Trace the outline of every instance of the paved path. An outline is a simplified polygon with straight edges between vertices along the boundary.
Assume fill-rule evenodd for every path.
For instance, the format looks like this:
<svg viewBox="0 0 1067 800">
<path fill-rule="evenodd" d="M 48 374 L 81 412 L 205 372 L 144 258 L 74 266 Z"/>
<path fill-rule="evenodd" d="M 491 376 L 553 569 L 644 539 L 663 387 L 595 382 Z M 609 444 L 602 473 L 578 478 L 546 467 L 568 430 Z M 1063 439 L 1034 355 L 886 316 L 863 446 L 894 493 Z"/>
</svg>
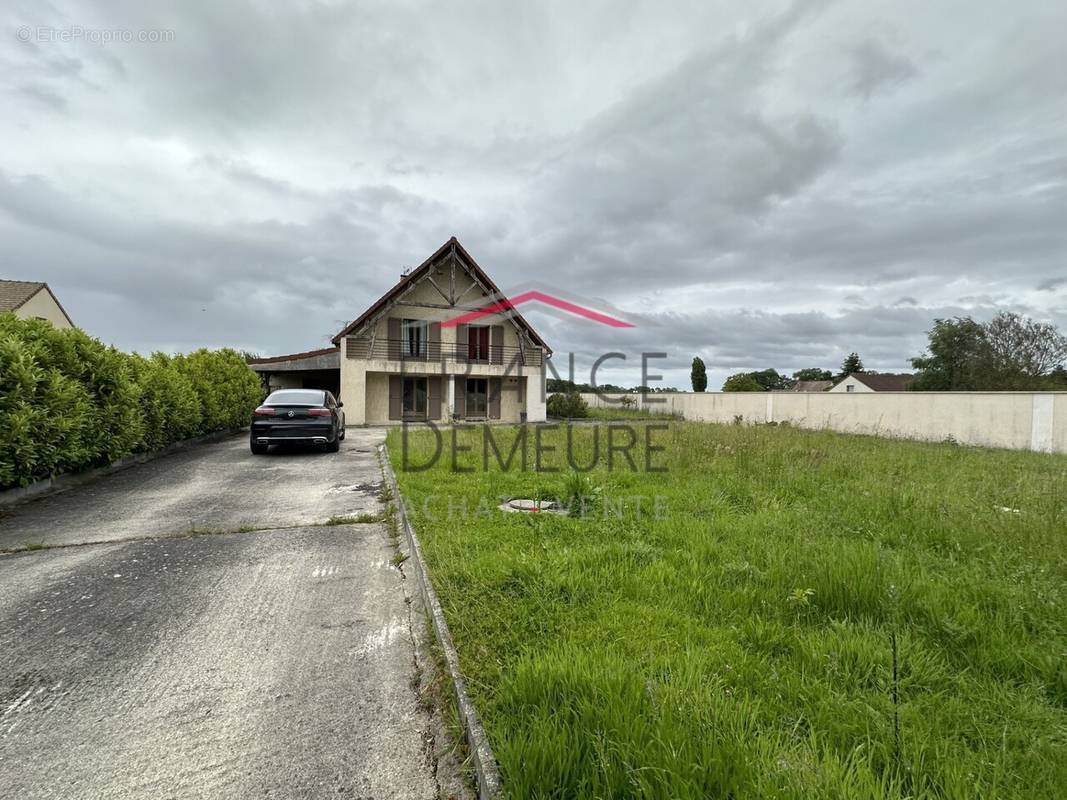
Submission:
<svg viewBox="0 0 1067 800">
<path fill-rule="evenodd" d="M 436 755 L 443 743 L 417 696 L 420 625 L 413 626 L 404 577 L 392 564 L 395 549 L 384 523 L 301 527 L 333 516 L 382 512 L 376 447 L 381 431 L 352 431 L 340 454 L 288 454 L 252 457 L 242 437 L 167 457 L 24 506 L 0 520 L 0 548 L 30 541 L 45 548 L 0 556 L 0 784 L 8 797 L 264 797 L 433 798 L 447 795 Z M 183 536 L 191 527 L 229 531 L 268 524 L 281 530 Z"/>
<path fill-rule="evenodd" d="M 0 550 L 28 545 L 53 545 L 121 540 L 141 536 L 179 534 L 195 530 L 223 530 L 319 524 L 332 517 L 380 511 L 377 495 L 382 480 L 376 448 L 384 439 L 383 429 L 353 429 L 337 454 L 311 449 L 273 450 L 266 456 L 251 456 L 246 434 L 174 454 L 130 468 L 85 485 L 8 510 L 0 510 Z"/>
</svg>

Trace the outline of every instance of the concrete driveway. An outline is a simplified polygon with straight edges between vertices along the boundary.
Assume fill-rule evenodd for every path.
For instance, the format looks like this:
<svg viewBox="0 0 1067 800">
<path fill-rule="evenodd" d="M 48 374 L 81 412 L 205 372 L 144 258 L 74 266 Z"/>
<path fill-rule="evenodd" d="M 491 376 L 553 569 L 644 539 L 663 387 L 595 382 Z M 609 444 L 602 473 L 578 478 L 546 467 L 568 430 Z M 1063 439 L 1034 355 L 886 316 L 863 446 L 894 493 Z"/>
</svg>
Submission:
<svg viewBox="0 0 1067 800">
<path fill-rule="evenodd" d="M 47 546 L 110 541 L 211 530 L 234 531 L 245 529 L 321 524 L 332 517 L 357 516 L 382 510 L 377 497 L 382 479 L 376 448 L 384 439 L 383 429 L 357 429 L 350 432 L 339 453 L 333 454 L 310 448 L 283 450 L 274 447 L 267 456 L 251 456 L 246 434 L 172 455 L 113 474 L 98 481 L 0 513 L 0 550 L 42 545 Z"/>
<path fill-rule="evenodd" d="M 0 548 L 40 547 L 0 556 L 0 783 L 10 797 L 274 797 L 433 798 L 464 794 L 439 724 L 420 701 L 420 683 L 428 680 L 421 621 L 402 573 L 394 564 L 396 550 L 388 526 L 381 522 L 321 526 L 332 517 L 376 517 L 383 513 L 376 447 L 385 436 L 380 430 L 351 430 L 339 454 L 289 453 L 252 457 L 243 436 L 156 460 L 14 510 L 0 518 Z"/>
</svg>

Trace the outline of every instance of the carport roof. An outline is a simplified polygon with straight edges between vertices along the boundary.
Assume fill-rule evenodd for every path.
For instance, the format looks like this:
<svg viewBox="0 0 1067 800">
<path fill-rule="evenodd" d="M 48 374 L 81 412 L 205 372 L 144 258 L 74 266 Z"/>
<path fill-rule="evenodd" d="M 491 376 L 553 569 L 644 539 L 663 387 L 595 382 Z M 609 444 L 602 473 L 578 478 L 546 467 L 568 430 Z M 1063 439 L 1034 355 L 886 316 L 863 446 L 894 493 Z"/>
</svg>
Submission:
<svg viewBox="0 0 1067 800">
<path fill-rule="evenodd" d="M 250 358 L 246 361 L 254 371 L 265 372 L 296 370 L 339 369 L 340 365 L 340 347 L 330 347 L 322 349 L 291 354 L 258 358 Z"/>
</svg>

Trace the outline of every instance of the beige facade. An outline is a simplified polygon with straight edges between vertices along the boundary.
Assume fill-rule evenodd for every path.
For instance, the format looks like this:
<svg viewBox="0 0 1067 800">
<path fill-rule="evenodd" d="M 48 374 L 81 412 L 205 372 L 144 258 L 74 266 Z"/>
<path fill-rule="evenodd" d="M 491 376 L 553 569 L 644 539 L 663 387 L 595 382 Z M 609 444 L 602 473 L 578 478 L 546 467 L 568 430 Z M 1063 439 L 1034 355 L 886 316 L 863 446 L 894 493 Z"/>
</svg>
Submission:
<svg viewBox="0 0 1067 800">
<path fill-rule="evenodd" d="M 651 411 L 677 414 L 686 420 L 741 424 L 787 423 L 798 427 L 930 441 L 951 440 L 961 444 L 1067 454 L 1067 392 L 858 392 L 849 393 L 735 392 L 650 394 L 645 398 L 635 394 L 639 406 Z M 583 396 L 592 407 L 610 407 L 606 397 L 587 393 Z"/>
<path fill-rule="evenodd" d="M 495 287 L 462 250 L 453 240 L 397 285 L 365 315 L 335 338 L 340 346 L 340 399 L 345 403 L 346 421 L 351 425 L 427 420 L 445 423 L 465 420 L 512 423 L 545 421 L 545 361 L 550 352 L 522 319 L 505 314 L 485 315 L 457 325 L 449 321 L 499 300 Z"/>
<path fill-rule="evenodd" d="M 0 311 L 12 311 L 19 319 L 44 319 L 60 330 L 76 327 L 45 283 L 17 281 L 0 281 Z"/>
<path fill-rule="evenodd" d="M 850 375 L 826 391 L 837 393 L 872 393 L 875 391 L 853 375 Z"/>
</svg>

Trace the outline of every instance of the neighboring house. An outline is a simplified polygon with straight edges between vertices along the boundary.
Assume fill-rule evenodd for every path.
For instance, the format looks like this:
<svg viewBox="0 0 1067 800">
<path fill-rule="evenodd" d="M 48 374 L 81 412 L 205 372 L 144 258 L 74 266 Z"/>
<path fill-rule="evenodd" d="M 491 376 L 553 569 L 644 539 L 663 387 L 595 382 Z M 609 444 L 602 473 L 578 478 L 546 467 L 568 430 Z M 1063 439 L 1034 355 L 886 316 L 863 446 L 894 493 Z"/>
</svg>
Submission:
<svg viewBox="0 0 1067 800">
<path fill-rule="evenodd" d="M 833 392 L 864 393 L 875 392 L 894 392 L 907 391 L 914 380 L 914 375 L 905 373 L 901 374 L 877 373 L 853 373 L 838 382 L 828 391 Z"/>
<path fill-rule="evenodd" d="M 250 359 L 250 367 L 263 375 L 269 387 L 295 386 L 339 390 L 348 425 L 388 423 L 401 420 L 534 422 L 546 420 L 544 388 L 546 361 L 552 351 L 518 311 L 483 316 L 460 325 L 453 320 L 499 302 L 504 296 L 454 236 L 418 267 L 404 274 L 398 283 L 332 339 L 336 348 L 277 357 Z"/>
<path fill-rule="evenodd" d="M 46 283 L 0 279 L 0 313 L 14 312 L 15 316 L 22 319 L 42 319 L 48 321 L 58 329 L 74 328 L 74 324 Z"/>
<path fill-rule="evenodd" d="M 833 385 L 833 380 L 816 380 L 812 381 L 799 381 L 789 390 L 793 392 L 823 392 L 829 390 Z"/>
</svg>

